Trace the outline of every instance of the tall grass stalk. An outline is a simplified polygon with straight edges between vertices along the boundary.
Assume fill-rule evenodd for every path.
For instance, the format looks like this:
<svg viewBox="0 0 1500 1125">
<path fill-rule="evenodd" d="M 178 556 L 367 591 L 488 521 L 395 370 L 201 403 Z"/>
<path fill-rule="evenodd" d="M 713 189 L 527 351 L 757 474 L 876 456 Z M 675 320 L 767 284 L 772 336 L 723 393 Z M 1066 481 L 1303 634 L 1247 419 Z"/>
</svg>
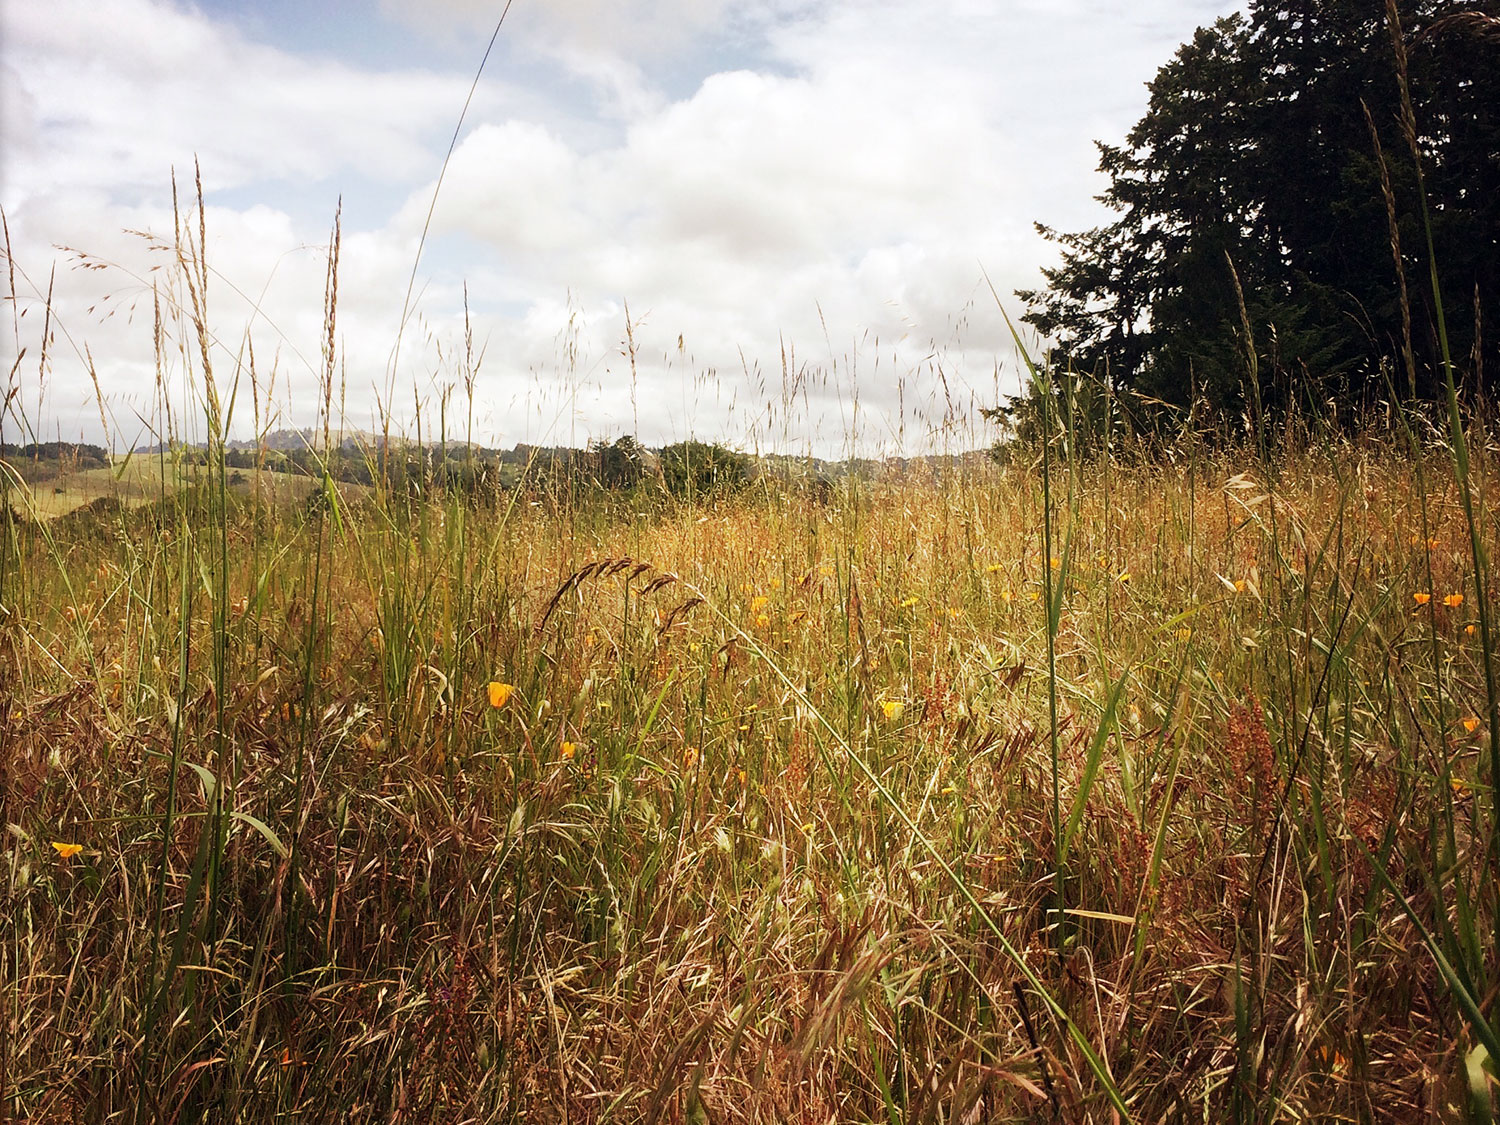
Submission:
<svg viewBox="0 0 1500 1125">
<path fill-rule="evenodd" d="M 1485 1015 L 1480 1000 L 1492 1003 L 1494 962 L 1500 957 L 1500 854 L 1500 704 L 1489 610 L 1488 553 L 1475 501 L 1480 483 L 1473 472 L 1450 348 L 1416 118 L 1409 86 L 1405 38 L 1396 4 L 1387 0 L 1386 9 L 1401 100 L 1400 127 L 1413 161 L 1427 260 L 1446 406 L 1447 444 L 1466 526 L 1481 647 L 1489 748 L 1489 820 L 1483 863 L 1489 874 L 1473 873 L 1474 908 L 1484 909 L 1486 898 L 1492 919 L 1488 949 L 1482 950 L 1473 929 L 1470 896 L 1464 889 L 1464 873 L 1455 865 L 1453 879 L 1459 925 L 1454 951 L 1464 955 L 1450 960 L 1424 927 L 1420 932 L 1487 1058 L 1469 1060 L 1477 1077 L 1470 1083 L 1474 1110 L 1488 1118 L 1493 1108 L 1493 1077 L 1500 1062 L 1499 1014 Z M 1458 838 L 1452 802 L 1448 802 L 1446 832 L 1451 852 Z M 1382 879 L 1414 918 L 1412 906 L 1381 868 Z M 1392 242 L 1405 297 L 1404 265 L 1397 242 Z M 1394 205 L 1384 171 L 1388 211 Z M 1448 926 L 1445 913 L 1438 915 L 1445 930 Z M 1434 682 L 1441 691 L 1441 677 Z"/>
</svg>

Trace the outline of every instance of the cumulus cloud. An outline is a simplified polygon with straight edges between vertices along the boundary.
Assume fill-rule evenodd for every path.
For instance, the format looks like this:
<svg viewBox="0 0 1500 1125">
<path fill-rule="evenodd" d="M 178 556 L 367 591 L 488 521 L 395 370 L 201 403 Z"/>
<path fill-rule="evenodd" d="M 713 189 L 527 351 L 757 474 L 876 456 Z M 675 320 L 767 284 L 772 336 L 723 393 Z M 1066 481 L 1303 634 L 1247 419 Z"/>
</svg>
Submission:
<svg viewBox="0 0 1500 1125">
<path fill-rule="evenodd" d="M 1000 391 L 996 364 L 1011 364 L 1008 335 L 988 293 L 1033 284 L 1049 251 L 1030 228 L 1034 219 L 1074 228 L 1095 220 L 1092 137 L 1119 137 L 1145 105 L 1141 84 L 1193 28 L 1230 8 L 1219 0 L 1143 0 L 1126 15 L 1099 0 L 897 3 L 892 0 L 767 0 L 749 5 L 581 1 L 518 7 L 506 29 L 508 62 L 529 58 L 530 91 L 513 84 L 515 64 L 487 77 L 443 182 L 395 372 L 389 368 L 410 273 L 434 194 L 441 150 L 472 75 L 373 70 L 258 44 L 205 15 L 152 0 L 62 0 L 45 15 L 33 7 L 7 14 L 4 200 L 21 259 L 43 276 L 59 242 L 118 256 L 139 274 L 152 257 L 125 228 L 171 231 L 164 170 L 201 155 L 210 191 L 208 226 L 226 364 L 253 338 L 261 368 L 276 357 L 289 419 L 309 423 L 319 355 L 327 214 L 306 212 L 306 185 L 336 183 L 347 195 L 395 190 L 397 206 L 345 232 L 339 324 L 351 422 L 362 425 L 377 407 L 408 415 L 454 380 L 465 282 L 486 365 L 477 386 L 476 421 L 487 440 L 576 441 L 630 431 L 653 443 L 694 433 L 754 445 L 842 451 L 852 439 L 887 450 L 982 440 L 965 428 Z M 148 334 L 126 332 L 100 299 L 109 274 L 65 270 L 59 310 L 86 335 L 111 392 L 136 405 L 154 392 Z M 381 0 L 385 12 L 461 28 L 496 17 L 493 4 Z"/>
<path fill-rule="evenodd" d="M 173 240 L 174 216 L 168 204 L 121 205 L 97 194 L 74 192 L 28 206 L 25 244 L 13 246 L 18 268 L 16 303 L 29 356 L 21 375 L 30 387 L 23 401 L 32 424 L 76 437 L 80 426 L 97 441 L 99 410 L 93 399 L 96 385 L 114 436 L 128 444 L 168 428 L 164 402 L 175 412 L 177 427 L 201 419 L 195 382 L 183 375 L 200 370 L 199 345 Z M 250 345 L 254 347 L 262 401 L 274 390 L 275 408 L 301 426 L 316 416 L 326 244 L 310 242 L 291 215 L 256 204 L 244 209 L 208 207 L 204 216 L 210 268 L 207 292 L 210 362 L 223 389 L 241 375 L 244 394 L 240 433 L 250 421 Z M 357 236 L 344 246 L 344 275 L 357 280 L 340 327 L 360 365 L 380 367 L 398 314 L 401 264 Z M 39 334 L 50 290 L 52 338 L 46 378 L 31 365 L 41 359 Z M 162 317 L 163 345 L 159 358 L 152 340 L 157 312 Z M 198 216 L 184 216 L 196 241 Z"/>
<path fill-rule="evenodd" d="M 970 91 L 974 76 L 949 73 L 938 61 L 917 61 L 876 81 L 856 56 L 837 61 L 831 48 L 815 71 L 787 74 L 739 70 L 712 74 L 691 94 L 631 123 L 617 144 L 580 152 L 552 134 L 514 126 L 477 130 L 456 153 L 438 210 L 437 229 L 479 238 L 545 290 L 569 289 L 585 307 L 611 313 L 593 322 L 589 354 L 607 355 L 624 329 L 623 300 L 645 321 L 633 328 L 650 381 L 682 379 L 676 337 L 693 340 L 692 358 L 716 371 L 714 402 L 728 395 L 749 416 L 782 393 L 745 373 L 757 363 L 778 365 L 787 340 L 824 371 L 854 378 L 862 361 L 885 366 L 863 391 L 867 408 L 897 408 L 913 388 L 885 374 L 902 370 L 913 380 L 931 358 L 957 363 L 971 353 L 984 379 L 992 382 L 994 349 L 1004 338 L 991 323 L 963 320 L 988 265 L 1003 285 L 1028 278 L 1034 236 L 1021 207 L 1017 155 Z M 848 392 L 834 381 L 803 388 L 802 403 L 833 411 Z M 644 421 L 660 434 L 684 423 L 659 396 Z M 414 225 L 425 212 L 431 186 L 414 193 L 397 224 Z M 611 359 L 599 379 L 617 382 L 624 365 Z"/>
<path fill-rule="evenodd" d="M 460 75 L 362 70 L 332 60 L 307 58 L 253 42 L 200 12 L 145 0 L 60 0 L 49 5 L 7 5 L 4 10 L 5 65 L 0 70 L 4 132 L 0 193 L 18 273 L 16 312 L 27 314 L 0 345 L 9 371 L 19 341 L 38 357 L 41 307 L 50 290 L 57 341 L 50 351 L 51 377 L 26 376 L 72 432 L 98 429 L 93 390 L 84 344 L 104 393 L 128 425 L 135 412 L 150 412 L 158 378 L 151 342 L 151 284 L 169 288 L 171 258 L 141 234 L 172 241 L 171 174 L 175 167 L 184 210 L 193 193 L 193 161 L 200 160 L 210 204 L 207 217 L 218 362 L 232 364 L 249 329 L 267 373 L 277 363 L 289 415 L 307 417 L 318 358 L 327 229 L 341 184 L 369 191 L 382 182 L 408 184 L 436 165 L 470 81 Z M 360 374 L 381 370 L 394 335 L 416 239 L 377 231 L 349 232 L 342 325 L 351 332 Z M 534 104 L 497 82 L 484 96 L 509 105 Z M 249 202 L 215 205 L 226 190 Z M 496 112 L 481 99 L 478 112 Z"/>
<path fill-rule="evenodd" d="M 3 200 L 12 213 L 31 197 L 60 189 L 98 188 L 117 196 L 158 194 L 169 167 L 185 168 L 200 157 L 212 189 L 272 180 L 322 180 L 336 175 L 408 180 L 413 167 L 432 165 L 467 91 L 467 81 L 458 75 L 361 70 L 332 60 L 304 58 L 253 42 L 198 12 L 148 0 L 58 0 L 48 4 L 7 5 L 5 23 L 7 115 Z M 488 85 L 486 95 L 502 103 L 508 95 L 503 86 Z"/>
</svg>

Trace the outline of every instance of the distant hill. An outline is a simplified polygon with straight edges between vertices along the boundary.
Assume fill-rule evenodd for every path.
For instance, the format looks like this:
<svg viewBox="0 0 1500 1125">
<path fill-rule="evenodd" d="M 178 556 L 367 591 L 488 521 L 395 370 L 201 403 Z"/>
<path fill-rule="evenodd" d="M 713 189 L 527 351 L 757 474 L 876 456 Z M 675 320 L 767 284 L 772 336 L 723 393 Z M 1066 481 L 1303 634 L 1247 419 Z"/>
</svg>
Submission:
<svg viewBox="0 0 1500 1125">
<path fill-rule="evenodd" d="M 420 443 L 404 437 L 386 437 L 360 430 L 340 429 L 329 434 L 335 454 L 328 462 L 334 478 L 361 484 L 371 484 L 371 471 L 390 471 L 394 460 L 398 475 L 421 476 L 446 463 L 445 474 L 450 481 L 461 463 L 502 467 L 487 478 L 511 484 L 527 473 L 568 475 L 576 472 L 604 479 L 598 471 L 613 449 L 628 444 L 653 460 L 662 450 L 642 447 L 629 437 L 615 443 L 591 442 L 585 449 L 518 443 L 510 449 L 469 445 L 460 440 Z M 788 454 L 746 455 L 750 477 L 790 481 L 825 480 L 851 476 L 876 479 L 913 471 L 945 471 L 986 460 L 987 451 L 968 450 L 949 454 L 879 459 L 855 458 L 839 461 Z M 323 437 L 321 430 L 284 428 L 268 432 L 259 440 L 232 440 L 226 443 L 226 460 L 231 467 L 243 469 L 258 466 L 307 475 L 319 475 Z M 171 446 L 156 444 L 135 449 L 137 455 L 154 455 L 169 451 Z M 206 442 L 176 447 L 201 458 Z"/>
<path fill-rule="evenodd" d="M 322 430 L 310 428 L 299 429 L 283 428 L 267 432 L 262 439 L 232 439 L 225 443 L 225 449 L 254 451 L 263 448 L 269 452 L 288 452 L 322 448 Z M 330 432 L 330 438 L 337 447 L 348 449 L 378 445 L 380 436 L 357 430 L 339 429 Z M 132 451 L 136 454 L 160 454 L 176 448 L 205 449 L 207 443 L 160 442 L 139 447 Z"/>
<path fill-rule="evenodd" d="M 111 463 L 108 451 L 97 445 L 63 442 L 21 444 L 0 443 L 0 459 L 5 460 L 27 484 L 37 484 L 63 474 L 108 467 Z"/>
</svg>

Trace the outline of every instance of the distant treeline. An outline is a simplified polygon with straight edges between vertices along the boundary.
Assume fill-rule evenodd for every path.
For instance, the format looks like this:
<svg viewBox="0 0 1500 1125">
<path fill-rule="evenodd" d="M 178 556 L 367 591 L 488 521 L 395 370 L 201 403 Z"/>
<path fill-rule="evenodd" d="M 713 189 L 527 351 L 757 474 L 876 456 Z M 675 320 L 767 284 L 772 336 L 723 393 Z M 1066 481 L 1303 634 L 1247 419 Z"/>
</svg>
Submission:
<svg viewBox="0 0 1500 1125">
<path fill-rule="evenodd" d="M 735 493 L 765 475 L 767 462 L 715 443 L 683 441 L 652 451 L 630 435 L 611 442 L 594 442 L 584 449 L 519 444 L 508 451 L 471 445 L 361 444 L 348 440 L 325 453 L 308 448 L 226 448 L 224 466 L 236 472 L 258 469 L 320 478 L 325 470 L 336 481 L 367 486 L 379 485 L 394 494 L 418 497 L 436 493 L 490 495 L 521 488 L 567 493 L 582 490 L 651 490 L 686 499 Z M 820 464 L 801 459 L 773 458 L 777 476 L 795 476 L 826 488 L 827 474 Z M 178 451 L 189 464 L 207 464 L 209 452 L 198 446 Z"/>
<path fill-rule="evenodd" d="M 21 445 L 10 443 L 0 443 L 0 457 L 10 461 L 20 461 L 25 460 L 66 461 L 80 468 L 107 467 L 110 463 L 109 453 L 102 447 L 90 444 L 55 441 Z"/>
<path fill-rule="evenodd" d="M 109 453 L 98 445 L 55 441 L 29 444 L 0 443 L 0 459 L 8 463 L 20 479 L 33 486 L 52 479 L 62 473 L 108 467 L 110 463 Z"/>
<path fill-rule="evenodd" d="M 1448 356 L 1461 389 L 1493 397 L 1500 389 L 1500 334 L 1492 327 L 1500 304 L 1500 4 L 1467 0 L 1397 0 L 1379 2 L 1255 0 L 1197 32 L 1149 82 L 1149 108 L 1122 143 L 1098 143 L 1108 222 L 1087 231 L 1038 230 L 1059 249 L 1059 263 L 1043 270 L 1045 286 L 1019 292 L 1026 322 L 1052 343 L 1051 368 L 1080 380 L 1056 380 L 1050 405 L 1035 386 L 988 413 L 1023 441 L 1033 441 L 1061 417 L 1084 444 L 1115 432 L 1166 431 L 1222 423 L 1238 434 L 1252 415 L 1263 429 L 1310 410 L 1336 425 L 1360 426 L 1382 402 L 1445 402 Z"/>
</svg>

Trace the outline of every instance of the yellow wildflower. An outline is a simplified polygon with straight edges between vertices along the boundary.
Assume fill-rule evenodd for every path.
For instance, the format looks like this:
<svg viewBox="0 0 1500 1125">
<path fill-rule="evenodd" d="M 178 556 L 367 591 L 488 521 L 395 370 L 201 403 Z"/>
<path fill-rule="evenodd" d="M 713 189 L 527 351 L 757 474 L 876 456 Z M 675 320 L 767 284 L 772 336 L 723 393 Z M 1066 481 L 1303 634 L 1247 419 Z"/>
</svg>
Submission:
<svg viewBox="0 0 1500 1125">
<path fill-rule="evenodd" d="M 1454 609 L 1462 605 L 1464 600 L 1464 595 L 1461 593 L 1453 593 L 1443 597 L 1443 603 L 1447 608 Z"/>
<path fill-rule="evenodd" d="M 1431 594 L 1427 592 L 1418 592 L 1413 594 L 1414 600 L 1418 606 L 1425 606 L 1431 601 Z"/>
<path fill-rule="evenodd" d="M 917 605 L 919 600 L 916 596 L 911 596 L 899 603 L 899 608 L 904 609 L 913 607 Z"/>
<path fill-rule="evenodd" d="M 1348 1061 L 1337 1049 L 1324 1046 L 1319 1048 L 1317 1052 L 1319 1062 L 1335 1075 L 1342 1074 L 1348 1068 Z"/>
<path fill-rule="evenodd" d="M 61 858 L 67 860 L 77 856 L 83 849 L 83 845 L 76 843 L 53 841 L 51 845 L 58 853 Z"/>
<path fill-rule="evenodd" d="M 497 709 L 504 707 L 516 689 L 513 685 L 498 681 L 490 681 L 487 686 L 488 701 L 490 706 Z"/>
<path fill-rule="evenodd" d="M 1472 734 L 1478 727 L 1480 722 L 1476 716 L 1466 716 L 1461 721 L 1462 725 L 1467 732 Z"/>
<path fill-rule="evenodd" d="M 1128 584 L 1131 580 L 1131 575 L 1129 571 L 1123 571 L 1117 576 L 1116 581 L 1122 584 Z"/>
<path fill-rule="evenodd" d="M 753 613 L 761 610 L 769 604 L 769 597 L 762 595 L 756 597 L 752 600 L 750 608 Z"/>
<path fill-rule="evenodd" d="M 566 740 L 561 743 L 560 750 L 560 756 L 563 761 L 571 761 L 575 758 L 577 747 L 575 743 Z"/>
<path fill-rule="evenodd" d="M 1471 623 L 1466 625 L 1464 629 L 1465 634 L 1472 637 L 1476 632 L 1476 628 L 1475 624 Z"/>
<path fill-rule="evenodd" d="M 755 620 L 755 624 L 758 629 L 764 629 L 768 627 L 770 623 L 770 619 L 766 614 L 762 613 L 757 616 Z"/>
<path fill-rule="evenodd" d="M 904 713 L 905 707 L 904 702 L 893 700 L 881 700 L 879 706 L 887 721 L 894 722 L 899 721 Z"/>
<path fill-rule="evenodd" d="M 684 770 L 691 770 L 697 763 L 699 756 L 699 752 L 696 747 L 689 746 L 684 749 L 682 757 L 682 766 Z"/>
</svg>

